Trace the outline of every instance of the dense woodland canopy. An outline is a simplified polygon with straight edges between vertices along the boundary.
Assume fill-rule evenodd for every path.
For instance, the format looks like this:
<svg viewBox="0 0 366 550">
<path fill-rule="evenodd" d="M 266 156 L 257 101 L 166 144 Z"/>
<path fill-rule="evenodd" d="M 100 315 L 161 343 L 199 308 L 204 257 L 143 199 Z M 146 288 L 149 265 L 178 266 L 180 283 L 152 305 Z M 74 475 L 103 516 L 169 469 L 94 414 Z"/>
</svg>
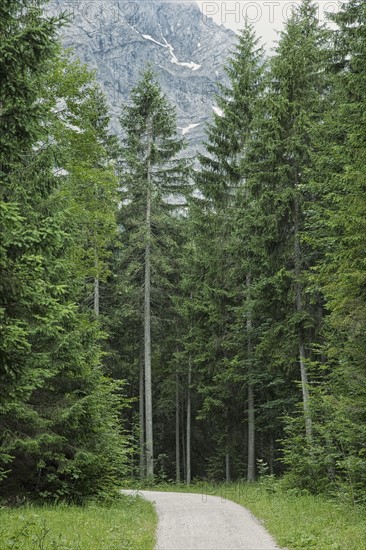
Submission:
<svg viewBox="0 0 366 550">
<path fill-rule="evenodd" d="M 320 26 L 313 1 L 304 0 L 287 22 L 272 57 L 266 58 L 250 25 L 245 26 L 226 65 L 228 84 L 220 89 L 216 102 L 220 109 L 206 128 L 205 154 L 188 160 L 176 125 L 174 107 L 167 102 L 149 66 L 121 111 L 122 138 L 110 134 L 108 104 L 92 73 L 59 46 L 58 30 L 67 21 L 44 16 L 42 2 L 2 0 L 0 7 L 0 136 L 1 208 L 0 492 L 8 501 L 24 497 L 81 502 L 85 497 L 110 495 L 125 477 L 158 481 L 255 479 L 259 473 L 283 475 L 288 486 L 336 495 L 365 505 L 366 483 L 366 5 L 363 0 L 344 1 L 331 29 Z"/>
</svg>

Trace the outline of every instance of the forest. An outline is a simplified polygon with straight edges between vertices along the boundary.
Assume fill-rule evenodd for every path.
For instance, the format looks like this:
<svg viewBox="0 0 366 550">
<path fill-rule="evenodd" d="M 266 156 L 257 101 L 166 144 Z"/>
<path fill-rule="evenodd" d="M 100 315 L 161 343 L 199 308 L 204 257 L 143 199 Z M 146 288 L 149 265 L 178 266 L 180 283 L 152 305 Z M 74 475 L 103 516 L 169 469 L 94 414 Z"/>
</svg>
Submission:
<svg viewBox="0 0 366 550">
<path fill-rule="evenodd" d="M 345 1 L 329 26 L 320 25 L 314 1 L 303 0 L 286 23 L 272 57 L 265 54 L 251 25 L 246 24 L 225 67 L 228 84 L 220 87 L 216 100 L 218 107 L 206 129 L 205 153 L 187 159 L 184 140 L 176 124 L 175 111 L 162 92 L 152 66 L 147 66 L 120 113 L 121 136 L 111 134 L 108 102 L 93 73 L 60 45 L 59 30 L 68 20 L 44 15 L 43 1 L 0 0 L 0 121 L 1 227 L 0 260 L 0 491 L 4 501 L 72 502 L 78 504 L 91 497 L 108 498 L 126 479 L 144 483 L 246 480 L 253 483 L 259 474 L 284 478 L 286 486 L 366 506 L 366 3 L 362 0 Z"/>
</svg>

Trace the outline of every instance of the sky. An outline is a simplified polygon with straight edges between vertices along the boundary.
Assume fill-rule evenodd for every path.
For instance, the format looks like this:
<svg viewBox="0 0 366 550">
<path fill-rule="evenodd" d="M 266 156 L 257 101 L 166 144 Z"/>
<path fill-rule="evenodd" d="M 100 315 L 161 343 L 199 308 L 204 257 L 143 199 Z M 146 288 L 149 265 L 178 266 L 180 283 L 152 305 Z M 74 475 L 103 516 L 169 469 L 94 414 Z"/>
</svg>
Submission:
<svg viewBox="0 0 366 550">
<path fill-rule="evenodd" d="M 269 49 L 273 46 L 278 36 L 277 32 L 283 28 L 284 21 L 289 17 L 294 6 L 300 3 L 301 0 L 199 0 L 197 2 L 201 10 L 204 17 L 212 17 L 216 23 L 222 24 L 236 31 L 243 27 L 245 18 L 254 25 L 258 36 L 262 38 L 261 42 Z M 316 3 L 320 21 L 324 21 L 324 12 L 337 12 L 340 8 L 340 2 L 337 0 L 317 0 Z"/>
</svg>

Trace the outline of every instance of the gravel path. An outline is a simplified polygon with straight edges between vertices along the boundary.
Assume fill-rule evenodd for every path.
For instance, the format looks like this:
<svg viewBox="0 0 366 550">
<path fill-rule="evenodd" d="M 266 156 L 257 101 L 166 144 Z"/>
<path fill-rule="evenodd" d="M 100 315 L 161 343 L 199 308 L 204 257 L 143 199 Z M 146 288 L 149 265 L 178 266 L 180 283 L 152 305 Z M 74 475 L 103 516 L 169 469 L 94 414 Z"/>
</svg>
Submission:
<svg viewBox="0 0 366 550">
<path fill-rule="evenodd" d="M 156 550 L 273 550 L 279 548 L 269 534 L 251 514 L 248 510 L 239 505 L 216 496 L 208 496 L 199 494 L 147 491 L 140 491 L 136 493 L 155 503 L 159 519 Z"/>
</svg>

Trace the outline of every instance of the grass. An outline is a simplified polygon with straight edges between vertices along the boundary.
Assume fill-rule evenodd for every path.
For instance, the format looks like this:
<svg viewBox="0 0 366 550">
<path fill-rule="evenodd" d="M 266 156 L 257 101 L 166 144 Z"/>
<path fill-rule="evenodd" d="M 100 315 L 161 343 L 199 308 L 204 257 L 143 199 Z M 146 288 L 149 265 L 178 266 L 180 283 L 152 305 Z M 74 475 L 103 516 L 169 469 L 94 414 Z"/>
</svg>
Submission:
<svg viewBox="0 0 366 550">
<path fill-rule="evenodd" d="M 106 506 L 92 504 L 82 507 L 64 505 L 52 506 L 25 506 L 18 508 L 0 508 L 0 550 L 152 550 L 155 544 L 156 514 L 151 503 L 140 498 L 124 496 L 113 504 Z M 357 508 L 321 497 L 284 489 L 283 485 L 268 476 L 260 482 L 252 484 L 239 483 L 216 485 L 201 483 L 190 485 L 163 484 L 149 488 L 157 490 L 201 493 L 203 498 L 207 495 L 217 495 L 224 501 L 231 500 L 248 508 L 264 525 L 274 537 L 280 547 L 290 550 L 366 550 L 366 511 L 362 508 Z"/>
<path fill-rule="evenodd" d="M 275 539 L 280 547 L 290 550 L 300 549 L 313 550 L 366 550 L 366 510 L 322 497 L 285 489 L 282 484 L 269 476 L 260 482 L 251 484 L 243 483 L 236 483 L 219 485 L 201 484 L 192 485 L 188 487 L 184 485 L 159 485 L 153 489 L 186 492 L 199 492 L 204 496 L 209 494 L 219 496 L 223 501 L 231 500 L 248 508 L 263 524 Z"/>
<path fill-rule="evenodd" d="M 155 533 L 157 518 L 153 505 L 141 498 L 126 497 L 121 498 L 113 504 L 106 506 L 91 504 L 81 507 L 64 505 L 44 506 L 25 506 L 13 509 L 7 508 L 0 508 L 0 550 L 10 549 L 15 550 L 122 550 L 153 550 L 155 543 Z"/>
<path fill-rule="evenodd" d="M 233 495 L 227 497 L 249 508 L 254 515 L 263 521 L 265 526 L 281 547 L 286 547 L 290 549 L 343 550 L 366 550 L 366 511 L 343 504 L 338 504 L 323 497 L 282 490 L 281 487 L 273 484 L 269 487 L 265 485 L 238 485 Z"/>
</svg>

